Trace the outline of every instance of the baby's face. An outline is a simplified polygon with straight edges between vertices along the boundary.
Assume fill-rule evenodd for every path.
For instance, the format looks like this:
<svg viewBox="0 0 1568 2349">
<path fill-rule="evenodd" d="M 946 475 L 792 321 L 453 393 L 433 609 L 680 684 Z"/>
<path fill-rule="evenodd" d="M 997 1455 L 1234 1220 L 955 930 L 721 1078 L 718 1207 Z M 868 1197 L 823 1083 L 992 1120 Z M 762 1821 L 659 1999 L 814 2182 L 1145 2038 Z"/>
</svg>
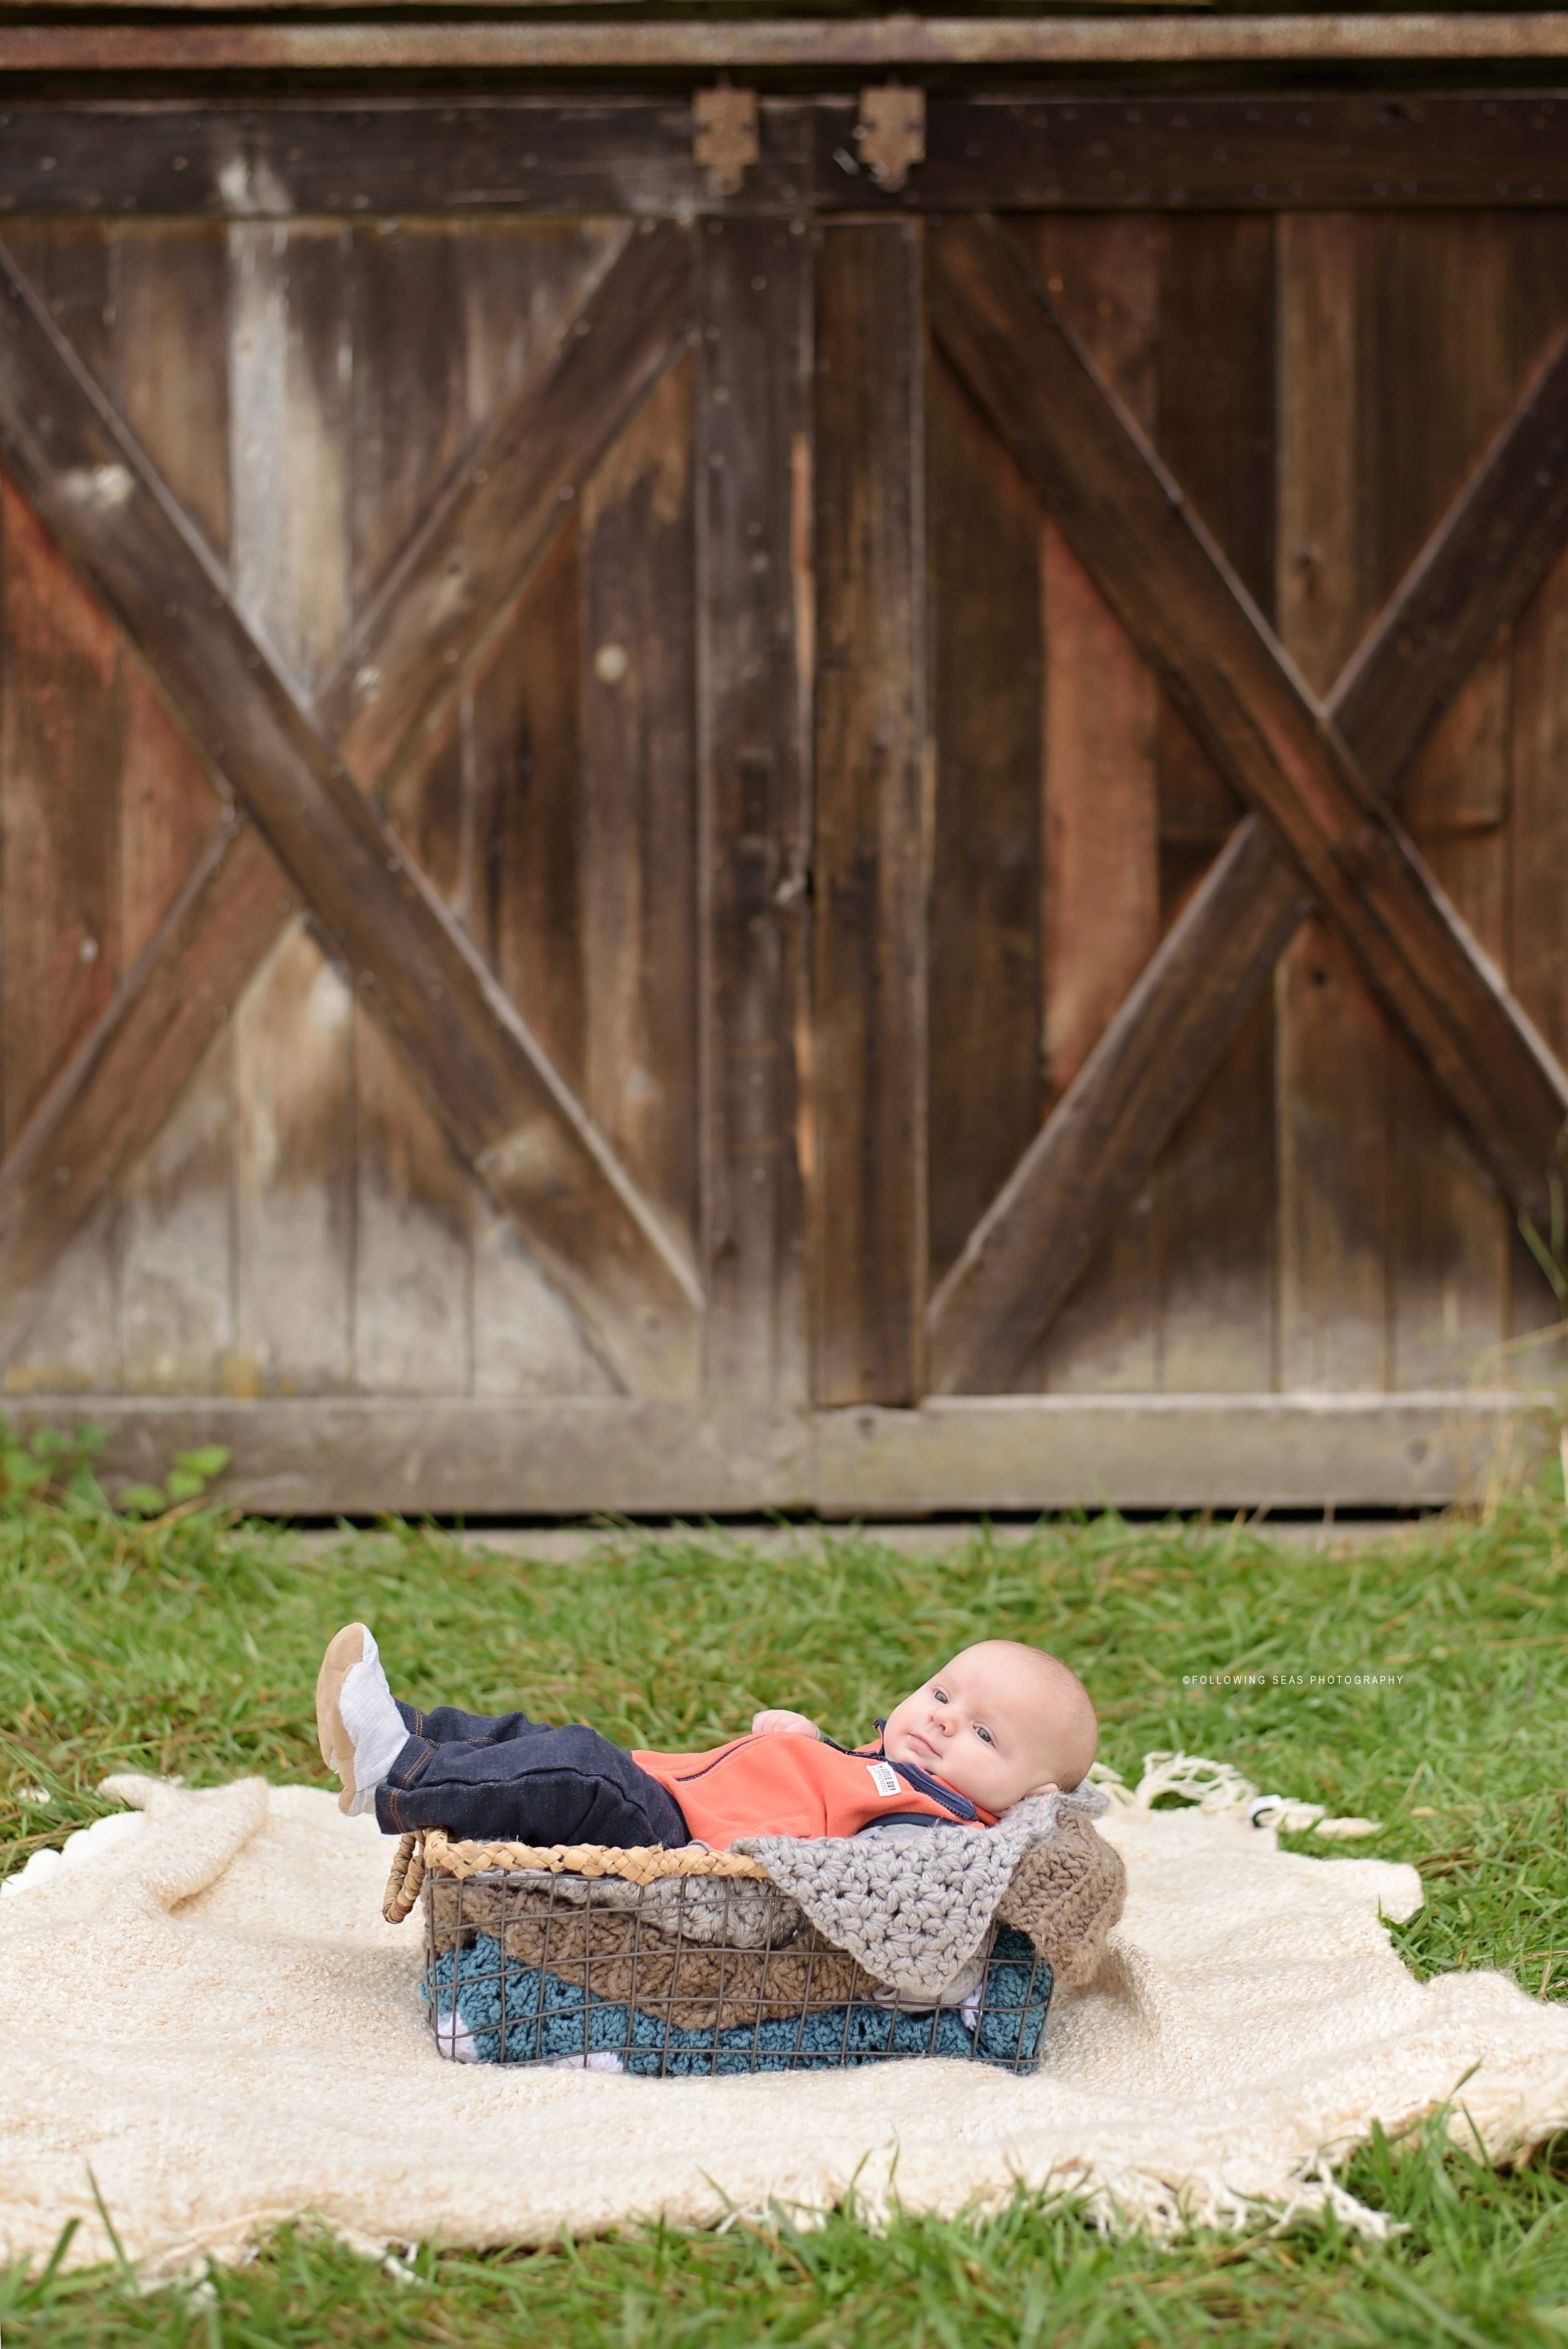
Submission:
<svg viewBox="0 0 1568 2349">
<path fill-rule="evenodd" d="M 882 1745 L 891 1760 L 913 1764 L 944 1781 L 990 1812 L 1001 1813 L 1027 1794 L 1050 1788 L 1047 1724 L 1042 1724 L 1040 1682 L 1026 1663 L 998 1642 L 963 1651 L 922 1689 L 898 1704 L 888 1718 Z"/>
</svg>

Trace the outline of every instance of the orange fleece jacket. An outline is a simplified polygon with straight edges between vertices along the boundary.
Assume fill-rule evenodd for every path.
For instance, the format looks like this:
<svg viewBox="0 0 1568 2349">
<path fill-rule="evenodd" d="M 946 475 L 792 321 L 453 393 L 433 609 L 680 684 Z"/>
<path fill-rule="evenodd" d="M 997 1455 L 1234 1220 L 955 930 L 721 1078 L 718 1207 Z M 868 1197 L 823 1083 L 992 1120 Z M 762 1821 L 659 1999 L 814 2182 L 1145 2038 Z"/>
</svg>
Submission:
<svg viewBox="0 0 1568 2349">
<path fill-rule="evenodd" d="M 881 1816 L 914 1814 L 944 1821 L 995 1826 L 997 1816 L 978 1808 L 953 1789 L 947 1800 L 924 1789 L 941 1785 L 923 1771 L 903 1775 L 880 1756 L 876 1744 L 849 1752 L 801 1732 L 744 1736 L 712 1750 L 673 1754 L 634 1749 L 630 1757 L 677 1802 L 693 1839 L 723 1849 L 742 1836 L 779 1835 L 806 1838 L 851 1836 Z"/>
</svg>

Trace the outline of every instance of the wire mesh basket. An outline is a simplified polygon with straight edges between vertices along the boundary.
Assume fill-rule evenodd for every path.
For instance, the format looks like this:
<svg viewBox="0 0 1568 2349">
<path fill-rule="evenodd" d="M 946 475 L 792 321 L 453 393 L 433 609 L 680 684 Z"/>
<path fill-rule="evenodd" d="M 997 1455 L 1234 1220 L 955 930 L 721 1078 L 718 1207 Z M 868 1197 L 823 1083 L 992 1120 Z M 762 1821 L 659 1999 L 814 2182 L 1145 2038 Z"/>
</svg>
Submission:
<svg viewBox="0 0 1568 2349">
<path fill-rule="evenodd" d="M 818 1931 L 755 1860 L 738 1853 L 459 1844 L 434 1830 L 404 1838 L 388 1890 L 387 1915 L 400 1920 L 423 1891 L 427 1961 L 422 1990 L 437 2052 L 451 2059 L 682 2076 L 841 2067 L 930 2055 L 976 2061 L 1024 2075 L 1037 2068 L 1052 1988 L 1052 1971 L 1025 1935 L 1003 1926 L 942 2006 L 916 2005 L 887 1987 Z"/>
</svg>

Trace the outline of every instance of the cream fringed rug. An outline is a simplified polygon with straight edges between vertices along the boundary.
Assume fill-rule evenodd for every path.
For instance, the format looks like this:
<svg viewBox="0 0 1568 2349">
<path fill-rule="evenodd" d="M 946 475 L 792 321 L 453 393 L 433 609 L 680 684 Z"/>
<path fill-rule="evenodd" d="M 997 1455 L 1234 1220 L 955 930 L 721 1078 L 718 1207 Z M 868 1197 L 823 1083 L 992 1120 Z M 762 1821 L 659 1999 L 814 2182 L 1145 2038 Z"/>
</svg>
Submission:
<svg viewBox="0 0 1568 2349">
<path fill-rule="evenodd" d="M 0 2251 L 39 2260 L 76 2216 L 73 2262 L 108 2256 L 93 2181 L 130 2257 L 152 2275 L 240 2247 L 305 2211 L 366 2250 L 427 2238 L 478 2246 L 590 2232 L 637 2213 L 699 2225 L 772 2200 L 820 2209 L 851 2187 L 872 2216 L 890 2199 L 945 2212 L 1007 2196 L 1016 2179 L 1086 2189 L 1107 2216 L 1166 2228 L 1182 2219 L 1222 2223 L 1337 2197 L 1327 2165 L 1380 2120 L 1397 2127 L 1455 2094 L 1492 2156 L 1508 2158 L 1568 2122 L 1568 2012 L 1535 2002 L 1497 1972 L 1465 1972 L 1418 1986 L 1391 1950 L 1378 1915 L 1408 1916 L 1421 1899 L 1414 1870 L 1366 1858 L 1310 1858 L 1277 1851 L 1273 1827 L 1250 1825 L 1246 1787 L 1225 1770 L 1208 1773 L 1208 1808 L 1150 1811 L 1169 1767 L 1121 1796 L 1102 1826 L 1128 1860 L 1131 1898 L 1110 1966 L 1091 1990 L 1053 2002 L 1041 2074 L 1019 2080 L 976 2064 L 917 2061 L 832 2075 L 673 2081 L 443 2064 L 420 2024 L 420 1926 L 387 1927 L 378 1914 L 391 1847 L 368 1821 L 343 1820 L 330 1794 L 245 1782 L 204 1794 L 132 1778 L 109 1783 L 144 1815 L 104 1822 L 0 1900 L 7 2052 L 0 2075 Z"/>
</svg>

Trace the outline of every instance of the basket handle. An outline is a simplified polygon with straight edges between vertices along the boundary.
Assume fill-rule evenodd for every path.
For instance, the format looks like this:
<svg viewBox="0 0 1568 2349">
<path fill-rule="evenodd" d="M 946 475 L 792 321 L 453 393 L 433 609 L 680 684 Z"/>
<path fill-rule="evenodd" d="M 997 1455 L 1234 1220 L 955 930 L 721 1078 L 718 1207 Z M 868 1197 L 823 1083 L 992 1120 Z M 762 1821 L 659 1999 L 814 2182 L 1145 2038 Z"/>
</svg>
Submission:
<svg viewBox="0 0 1568 2349">
<path fill-rule="evenodd" d="M 383 1915 L 388 1923 L 396 1925 L 405 1920 L 417 1902 L 426 1871 L 423 1835 L 422 1831 L 403 1834 L 392 1864 L 383 1904 Z"/>
</svg>

